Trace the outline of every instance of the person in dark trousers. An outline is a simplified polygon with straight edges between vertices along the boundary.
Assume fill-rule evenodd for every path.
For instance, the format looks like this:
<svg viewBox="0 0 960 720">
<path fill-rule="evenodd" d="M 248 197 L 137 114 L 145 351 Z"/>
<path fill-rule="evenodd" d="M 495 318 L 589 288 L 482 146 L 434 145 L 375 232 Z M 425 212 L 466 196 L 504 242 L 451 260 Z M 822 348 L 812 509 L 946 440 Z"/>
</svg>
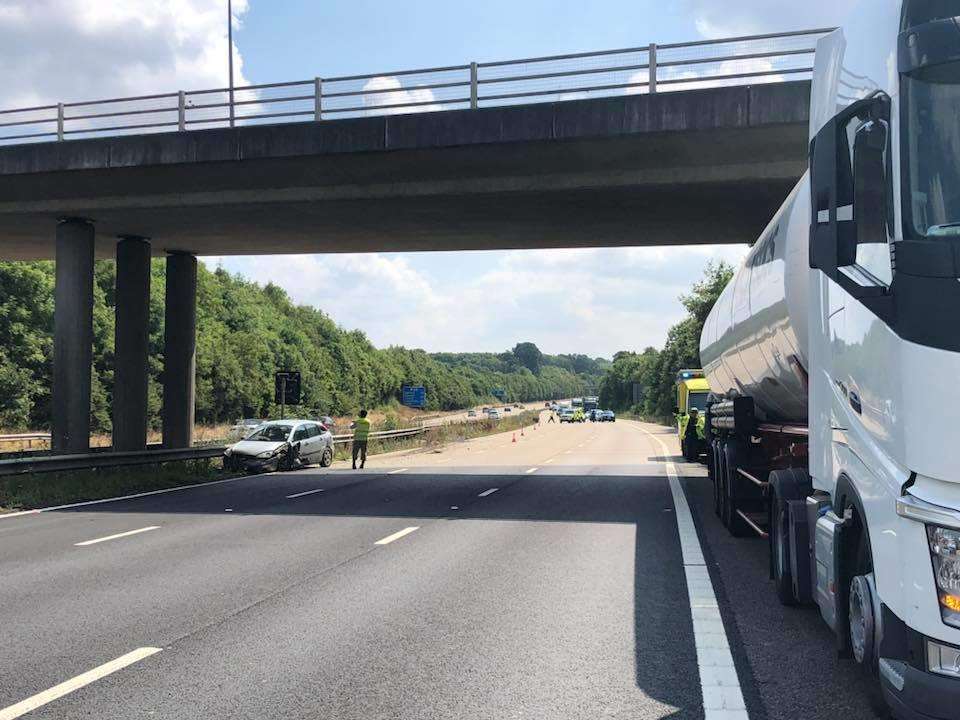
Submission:
<svg viewBox="0 0 960 720">
<path fill-rule="evenodd" d="M 699 440 L 697 432 L 698 416 L 699 414 L 697 408 L 690 408 L 689 413 L 689 418 L 685 430 L 684 436 L 686 451 L 686 459 L 690 461 L 695 461 L 699 454 Z"/>
<path fill-rule="evenodd" d="M 549 415 L 548 423 L 555 423 L 555 413 L 551 411 Z"/>
<path fill-rule="evenodd" d="M 352 450 L 352 469 L 357 470 L 357 460 L 359 456 L 361 462 L 359 467 L 363 469 L 365 464 L 367 452 L 367 447 L 370 430 L 370 422 L 367 418 L 367 411 L 364 409 L 360 409 L 359 416 L 350 426 L 354 431 L 353 435 Z"/>
</svg>

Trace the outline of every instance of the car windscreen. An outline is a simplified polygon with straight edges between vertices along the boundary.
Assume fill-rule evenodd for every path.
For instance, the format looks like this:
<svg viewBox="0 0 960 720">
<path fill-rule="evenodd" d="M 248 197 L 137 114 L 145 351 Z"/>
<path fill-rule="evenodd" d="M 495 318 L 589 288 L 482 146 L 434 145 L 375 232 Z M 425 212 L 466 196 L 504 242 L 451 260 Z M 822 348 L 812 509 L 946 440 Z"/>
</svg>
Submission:
<svg viewBox="0 0 960 720">
<path fill-rule="evenodd" d="M 253 441 L 280 442 L 287 440 L 292 428 L 290 425 L 268 425 L 258 430 L 245 439 Z"/>
</svg>

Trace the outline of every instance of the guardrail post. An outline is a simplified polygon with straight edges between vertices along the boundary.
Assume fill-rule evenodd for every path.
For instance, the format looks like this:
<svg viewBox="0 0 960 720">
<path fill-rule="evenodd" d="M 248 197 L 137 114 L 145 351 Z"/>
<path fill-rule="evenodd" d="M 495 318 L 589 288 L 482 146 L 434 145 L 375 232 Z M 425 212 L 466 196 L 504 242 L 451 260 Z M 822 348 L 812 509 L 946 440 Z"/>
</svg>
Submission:
<svg viewBox="0 0 960 720">
<path fill-rule="evenodd" d="M 314 111 L 315 121 L 320 121 L 322 118 L 322 79 L 319 77 L 315 77 L 314 84 L 314 96 L 315 104 Z"/>
<path fill-rule="evenodd" d="M 475 62 L 471 62 L 470 67 L 470 109 L 478 109 L 478 64 Z"/>
<path fill-rule="evenodd" d="M 648 56 L 648 91 L 652 94 L 657 92 L 657 48 L 656 44 L 652 43 L 649 45 Z"/>
<path fill-rule="evenodd" d="M 64 103 L 58 103 L 57 110 L 57 138 L 59 142 L 64 140 Z"/>
<path fill-rule="evenodd" d="M 178 129 L 183 132 L 186 128 L 186 101 L 185 92 L 181 90 L 178 93 Z"/>
</svg>

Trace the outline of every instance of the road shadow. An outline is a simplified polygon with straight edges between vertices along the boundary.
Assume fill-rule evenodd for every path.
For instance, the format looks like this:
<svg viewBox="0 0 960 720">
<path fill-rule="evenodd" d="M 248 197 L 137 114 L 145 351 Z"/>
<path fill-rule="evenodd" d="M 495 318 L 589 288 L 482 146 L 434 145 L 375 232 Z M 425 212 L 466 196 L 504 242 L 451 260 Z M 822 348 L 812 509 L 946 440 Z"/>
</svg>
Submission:
<svg viewBox="0 0 960 720">
<path fill-rule="evenodd" d="M 490 521 L 630 524 L 634 527 L 633 626 L 626 630 L 634 636 L 634 683 L 649 697 L 676 710 L 667 716 L 674 718 L 703 718 L 694 636 L 671 493 L 664 474 L 652 472 L 642 477 L 627 475 L 527 475 L 472 473 L 460 467 L 456 474 L 409 472 L 402 474 L 332 472 L 324 470 L 308 470 L 198 487 L 194 489 L 53 512 L 61 513 L 222 514 L 228 506 L 234 515 L 286 515 L 302 517 L 383 517 Z M 324 491 L 296 498 L 287 497 L 322 487 Z M 496 486 L 496 492 L 483 498 L 478 495 Z"/>
</svg>

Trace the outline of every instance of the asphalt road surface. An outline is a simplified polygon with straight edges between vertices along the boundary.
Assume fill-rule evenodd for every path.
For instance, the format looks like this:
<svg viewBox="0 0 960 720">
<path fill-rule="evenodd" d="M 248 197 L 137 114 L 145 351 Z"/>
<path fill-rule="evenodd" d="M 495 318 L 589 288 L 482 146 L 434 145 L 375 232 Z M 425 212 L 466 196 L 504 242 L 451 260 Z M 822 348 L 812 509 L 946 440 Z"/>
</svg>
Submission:
<svg viewBox="0 0 960 720">
<path fill-rule="evenodd" d="M 848 661 L 837 660 L 830 635 L 811 609 L 783 609 L 769 586 L 764 541 L 729 539 L 713 515 L 704 470 L 677 457 L 676 438 L 667 429 L 622 420 L 615 423 L 559 425 L 477 439 L 432 452 L 372 457 L 363 471 L 313 469 L 236 480 L 132 499 L 0 519 L 0 720 L 19 718 L 364 718 L 557 718 L 862 719 L 879 717 L 870 682 Z"/>
</svg>

